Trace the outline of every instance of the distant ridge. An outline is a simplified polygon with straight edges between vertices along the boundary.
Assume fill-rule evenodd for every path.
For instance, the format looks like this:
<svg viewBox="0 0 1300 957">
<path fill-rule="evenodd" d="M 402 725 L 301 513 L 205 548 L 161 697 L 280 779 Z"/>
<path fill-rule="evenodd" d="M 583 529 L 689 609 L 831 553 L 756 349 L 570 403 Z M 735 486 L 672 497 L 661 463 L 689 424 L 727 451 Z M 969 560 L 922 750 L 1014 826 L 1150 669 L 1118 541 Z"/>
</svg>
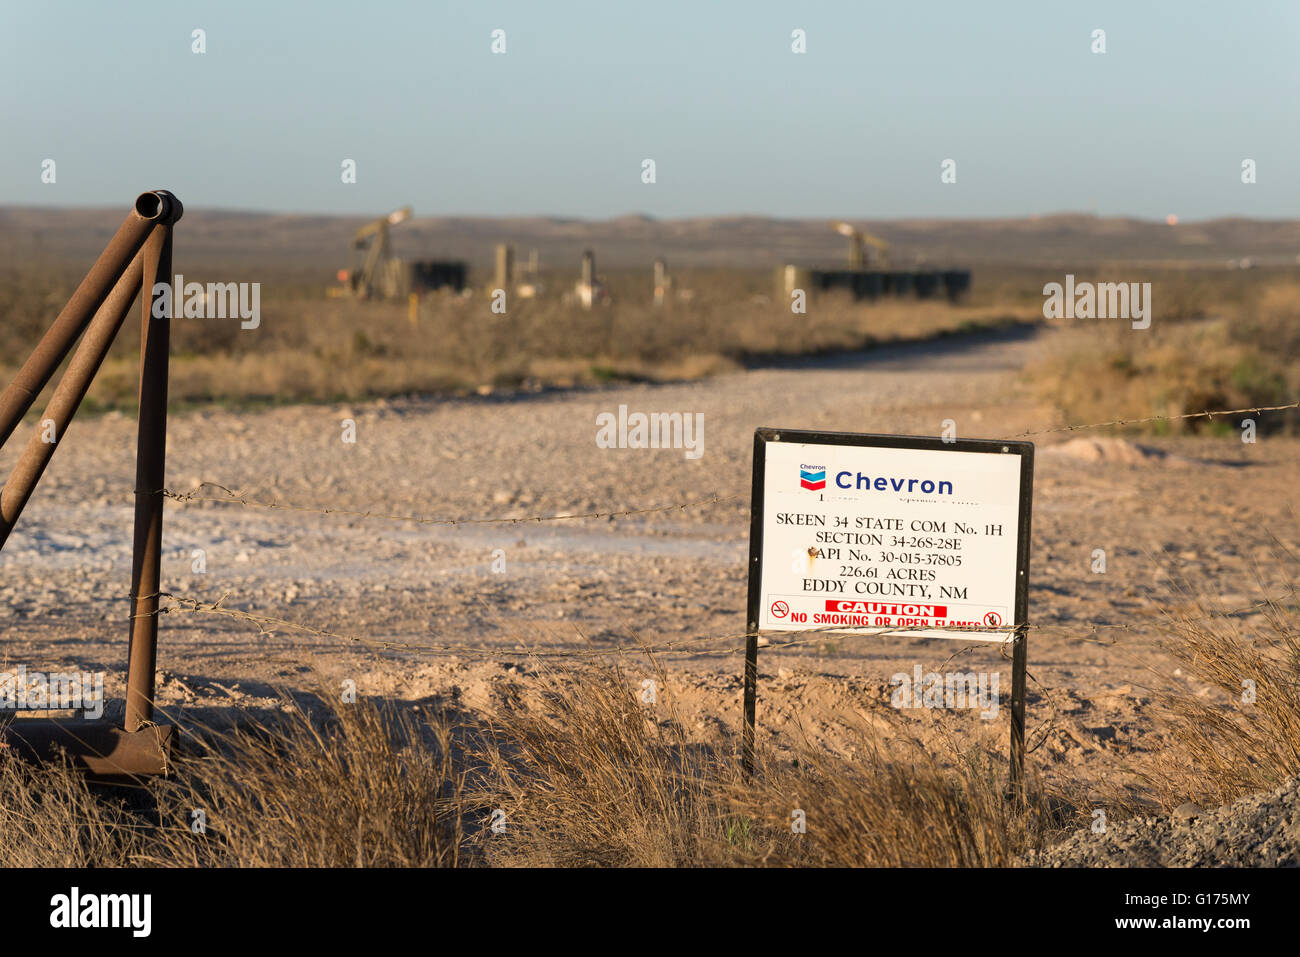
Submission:
<svg viewBox="0 0 1300 957">
<path fill-rule="evenodd" d="M 837 264 L 843 261 L 846 245 L 825 219 L 782 219 L 745 215 L 660 220 L 637 212 L 602 221 L 553 217 L 421 217 L 417 217 L 392 231 L 397 253 L 404 257 L 465 259 L 478 268 L 490 263 L 495 242 L 514 242 L 519 260 L 537 247 L 543 267 L 576 264 L 584 248 L 594 249 L 599 267 L 645 266 L 659 255 L 678 268 L 714 266 L 764 268 L 784 263 Z M 945 265 L 1017 264 L 1061 267 L 1125 261 L 1218 263 L 1247 257 L 1262 265 L 1295 265 L 1300 254 L 1300 221 L 1227 218 L 1169 226 L 1162 222 L 1060 213 L 1009 219 L 854 221 L 892 244 L 897 263 Z M 177 263 L 208 265 L 258 264 L 331 274 L 348 262 L 350 236 L 367 217 L 214 210 L 187 206 Z M 5 263 L 84 264 L 97 255 L 124 215 L 124 209 L 37 208 L 0 206 L 0 255 Z"/>
</svg>

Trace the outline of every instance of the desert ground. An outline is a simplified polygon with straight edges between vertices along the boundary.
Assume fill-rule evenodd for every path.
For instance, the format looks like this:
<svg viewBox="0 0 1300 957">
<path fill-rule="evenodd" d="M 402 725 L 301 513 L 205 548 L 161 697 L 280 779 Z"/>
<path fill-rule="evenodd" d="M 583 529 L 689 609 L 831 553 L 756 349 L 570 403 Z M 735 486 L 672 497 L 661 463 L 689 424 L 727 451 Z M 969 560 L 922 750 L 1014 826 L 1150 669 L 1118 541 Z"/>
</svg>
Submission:
<svg viewBox="0 0 1300 957">
<path fill-rule="evenodd" d="M 1029 767 L 1045 778 L 1072 777 L 1146 801 L 1140 771 L 1168 744 L 1152 700 L 1162 690 L 1206 698 L 1219 692 L 1184 675 L 1159 638 L 1170 617 L 1225 609 L 1246 629 L 1261 621 L 1252 604 L 1284 589 L 1279 552 L 1300 550 L 1293 494 L 1300 442 L 1291 437 L 1181 436 L 1125 441 L 1096 430 L 1072 431 L 1021 377 L 1026 365 L 1089 333 L 1046 324 L 829 357 L 793 360 L 693 382 L 286 406 L 240 413 L 210 408 L 171 414 L 163 589 L 157 704 L 172 722 L 220 724 L 239 713 L 275 712 L 282 692 L 303 693 L 355 681 L 359 694 L 486 720 L 545 667 L 599 659 L 619 661 L 633 691 L 656 673 L 648 645 L 668 678 L 658 708 L 671 699 L 690 739 L 733 754 L 739 743 L 752 433 L 757 426 L 933 435 L 951 418 L 963 438 L 1028 436 L 1037 445 L 1030 597 Z M 110 700 L 123 696 L 134 442 L 134 419 L 114 411 L 76 421 L 0 559 L 0 613 L 7 660 L 35 668 L 105 670 Z M 1010 664 L 998 647 L 962 641 L 872 636 L 816 636 L 760 652 L 758 743 L 773 758 L 806 746 L 851 757 L 867 732 L 897 733 L 890 676 L 903 671 L 997 671 L 1009 692 Z M 634 411 L 704 413 L 703 456 L 689 460 L 681 450 L 601 449 L 595 441 L 597 415 L 624 405 Z M 902 712 L 910 735 L 1005 749 L 1010 717 L 1004 706 L 993 720 L 950 710 Z M 5 468 L 34 425 L 30 419 L 0 460 Z M 355 421 L 355 444 L 343 442 L 343 420 Z M 1094 548 L 1106 551 L 1106 572 L 1094 572 Z"/>
</svg>

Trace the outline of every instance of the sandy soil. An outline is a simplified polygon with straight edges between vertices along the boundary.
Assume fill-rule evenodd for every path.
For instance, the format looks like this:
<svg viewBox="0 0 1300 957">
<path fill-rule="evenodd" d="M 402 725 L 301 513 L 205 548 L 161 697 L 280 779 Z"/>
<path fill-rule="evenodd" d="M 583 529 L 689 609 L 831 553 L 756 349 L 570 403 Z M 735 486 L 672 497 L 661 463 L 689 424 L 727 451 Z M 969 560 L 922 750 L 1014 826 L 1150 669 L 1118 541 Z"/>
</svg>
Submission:
<svg viewBox="0 0 1300 957">
<path fill-rule="evenodd" d="M 427 398 L 336 406 L 298 406 L 253 413 L 207 411 L 173 415 L 169 433 L 169 486 L 184 493 L 209 480 L 261 500 L 442 518 L 507 518 L 640 508 L 725 497 L 720 504 L 616 518 L 437 526 L 373 517 L 168 502 L 163 590 L 334 633 L 329 636 L 176 608 L 162 619 L 159 701 L 173 720 L 212 720 L 236 707 L 274 707 L 275 689 L 310 690 L 352 678 L 363 693 L 486 712 L 542 663 L 522 656 L 524 650 L 593 652 L 636 642 L 698 641 L 662 657 L 680 712 L 698 739 L 733 747 L 739 726 L 752 431 L 760 426 L 936 435 L 949 417 L 963 436 L 1000 438 L 1061 425 L 1019 387 L 1018 372 L 1037 352 L 1074 333 L 1044 328 L 759 369 L 697 383 L 456 400 Z M 1052 432 L 1040 436 L 1033 516 L 1029 720 L 1035 767 L 1111 779 L 1162 744 L 1152 717 L 1152 689 L 1188 683 L 1157 643 L 1162 611 L 1187 606 L 1178 581 L 1227 608 L 1243 607 L 1280 585 L 1274 540 L 1300 550 L 1293 496 L 1300 441 L 1171 438 L 1152 442 L 1164 457 Z M 32 669 L 109 671 L 108 694 L 120 696 L 125 659 L 134 421 L 111 415 L 77 422 L 0 558 L 0 660 Z M 894 672 L 999 669 L 1005 695 L 1011 674 L 997 647 L 933 639 L 839 637 L 760 655 L 759 742 L 783 749 L 801 740 L 851 753 L 862 728 L 885 729 Z M 704 455 L 692 461 L 679 450 L 606 450 L 595 444 L 596 416 L 624 404 L 634 411 L 704 413 Z M 950 736 L 1005 745 L 1009 719 L 1005 708 L 991 721 L 968 711 L 908 711 L 905 716 L 928 741 Z M 622 655 L 632 684 L 653 674 L 643 655 Z M 337 635 L 428 648 L 461 648 L 455 653 L 376 647 Z M 28 433 L 29 423 L 0 457 L 6 470 Z M 341 419 L 356 420 L 356 444 L 342 442 Z M 1090 571 L 1094 548 L 1106 549 L 1107 572 Z M 205 551 L 206 572 L 192 572 L 194 549 Z"/>
</svg>

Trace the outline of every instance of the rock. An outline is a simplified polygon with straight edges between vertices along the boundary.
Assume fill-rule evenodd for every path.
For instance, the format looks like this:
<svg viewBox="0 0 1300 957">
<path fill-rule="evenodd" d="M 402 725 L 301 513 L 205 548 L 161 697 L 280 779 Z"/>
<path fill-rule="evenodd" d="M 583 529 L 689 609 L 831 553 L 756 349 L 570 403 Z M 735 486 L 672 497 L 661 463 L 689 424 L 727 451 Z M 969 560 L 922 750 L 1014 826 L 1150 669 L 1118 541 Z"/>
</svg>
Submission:
<svg viewBox="0 0 1300 957">
<path fill-rule="evenodd" d="M 1131 465 L 1157 462 L 1172 461 L 1173 457 L 1162 450 L 1138 444 L 1124 439 L 1104 437 L 1079 437 L 1046 450 L 1045 454 L 1064 456 L 1081 461 L 1102 463 Z"/>
</svg>

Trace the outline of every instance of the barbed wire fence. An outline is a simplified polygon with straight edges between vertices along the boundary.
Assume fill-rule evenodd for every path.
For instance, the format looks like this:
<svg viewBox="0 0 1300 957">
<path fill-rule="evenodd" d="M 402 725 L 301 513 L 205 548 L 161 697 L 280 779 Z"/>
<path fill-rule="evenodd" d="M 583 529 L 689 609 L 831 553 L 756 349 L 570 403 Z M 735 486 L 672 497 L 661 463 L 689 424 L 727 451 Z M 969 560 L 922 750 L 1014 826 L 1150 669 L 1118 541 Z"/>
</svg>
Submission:
<svg viewBox="0 0 1300 957">
<path fill-rule="evenodd" d="M 271 501 L 257 501 L 217 483 L 203 481 L 189 493 L 179 493 L 167 488 L 160 490 L 165 497 L 180 504 L 203 503 L 218 503 L 328 515 L 339 515 L 365 519 L 380 519 L 429 526 L 456 526 L 537 523 L 588 519 L 617 518 L 685 510 L 743 499 L 743 495 L 715 496 L 704 499 L 658 506 L 613 510 L 578 512 L 526 517 L 499 517 L 452 519 L 386 513 L 373 510 L 361 510 L 333 507 L 322 507 Z M 198 494 L 204 487 L 224 492 L 226 497 L 202 496 Z"/>
<path fill-rule="evenodd" d="M 1020 433 L 1012 437 L 1017 438 L 1101 428 L 1142 424 L 1160 421 L 1179 421 L 1205 418 L 1211 421 L 1217 416 L 1224 417 L 1235 415 L 1282 411 L 1300 409 L 1300 400 L 1288 404 L 1230 410 L 1217 410 L 1171 415 L 1165 415 L 1131 419 L 1120 419 L 1104 422 L 1072 425 Z"/>
<path fill-rule="evenodd" d="M 638 639 L 635 643 L 584 649 L 493 649 L 462 645 L 429 645 L 378 639 L 326 630 L 294 621 L 223 607 L 224 596 L 215 602 L 164 592 L 159 596 L 169 602 L 160 608 L 159 614 L 189 613 L 218 615 L 255 625 L 263 635 L 284 629 L 303 634 L 355 644 L 376 651 L 392 651 L 484 661 L 519 659 L 544 661 L 605 659 L 627 655 L 642 655 L 654 662 L 668 656 L 687 655 L 692 659 L 738 656 L 743 652 L 739 642 L 748 637 L 746 632 L 692 637 L 654 643 Z M 1007 637 L 998 645 L 1002 659 L 1007 659 L 1010 640 L 1018 633 L 1064 628 L 1089 628 L 1093 636 L 1104 630 L 1137 631 L 1135 625 L 1111 622 L 1066 622 L 1049 624 L 1029 623 L 997 629 L 980 626 L 913 626 L 847 630 L 842 627 L 830 626 L 785 632 L 764 642 L 765 651 L 781 651 L 822 642 L 828 637 L 885 637 L 917 633 L 929 638 L 936 632 L 977 632 L 983 635 L 1000 632 Z M 1025 754 L 1032 754 L 1045 745 L 1058 725 L 1061 712 L 1054 691 L 1031 671 L 1027 671 L 1027 678 L 1039 689 L 1051 712 L 1027 739 Z M 1279 600 L 1270 598 L 1228 611 L 1217 611 L 1198 616 L 1166 615 L 1173 622 L 1192 623 L 1213 618 L 1229 618 L 1279 608 Z M 940 668 L 975 646 L 970 645 L 949 655 Z M 1082 641 L 1096 640 L 1085 636 Z"/>
<path fill-rule="evenodd" d="M 633 653 L 658 655 L 686 653 L 695 656 L 739 654 L 738 647 L 699 650 L 698 646 L 711 642 L 737 642 L 749 636 L 747 631 L 654 642 L 639 641 L 631 644 L 592 647 L 588 649 L 502 648 L 493 649 L 461 644 L 428 644 L 381 639 L 323 629 L 300 622 L 223 606 L 228 594 L 214 602 L 187 595 L 163 592 L 158 596 L 166 601 L 159 614 L 208 614 L 255 625 L 265 635 L 284 630 L 343 642 L 381 651 L 398 651 L 421 655 L 488 659 L 505 658 L 588 658 Z M 1002 634 L 1006 637 L 989 641 L 1005 645 L 1020 631 L 1041 631 L 1087 629 L 1088 634 L 1077 640 L 1094 641 L 1094 636 L 1105 631 L 1143 631 L 1142 627 L 1125 622 L 1069 621 L 1001 627 L 924 625 L 847 627 L 834 625 L 780 632 L 780 638 L 767 637 L 765 647 L 775 650 L 817 643 L 830 636 L 882 637 L 915 633 L 920 637 L 931 637 L 931 633 L 991 635 Z M 1262 613 L 1271 608 L 1281 607 L 1283 598 L 1267 598 L 1240 607 L 1193 616 L 1175 616 L 1177 621 L 1190 623 Z"/>
</svg>

